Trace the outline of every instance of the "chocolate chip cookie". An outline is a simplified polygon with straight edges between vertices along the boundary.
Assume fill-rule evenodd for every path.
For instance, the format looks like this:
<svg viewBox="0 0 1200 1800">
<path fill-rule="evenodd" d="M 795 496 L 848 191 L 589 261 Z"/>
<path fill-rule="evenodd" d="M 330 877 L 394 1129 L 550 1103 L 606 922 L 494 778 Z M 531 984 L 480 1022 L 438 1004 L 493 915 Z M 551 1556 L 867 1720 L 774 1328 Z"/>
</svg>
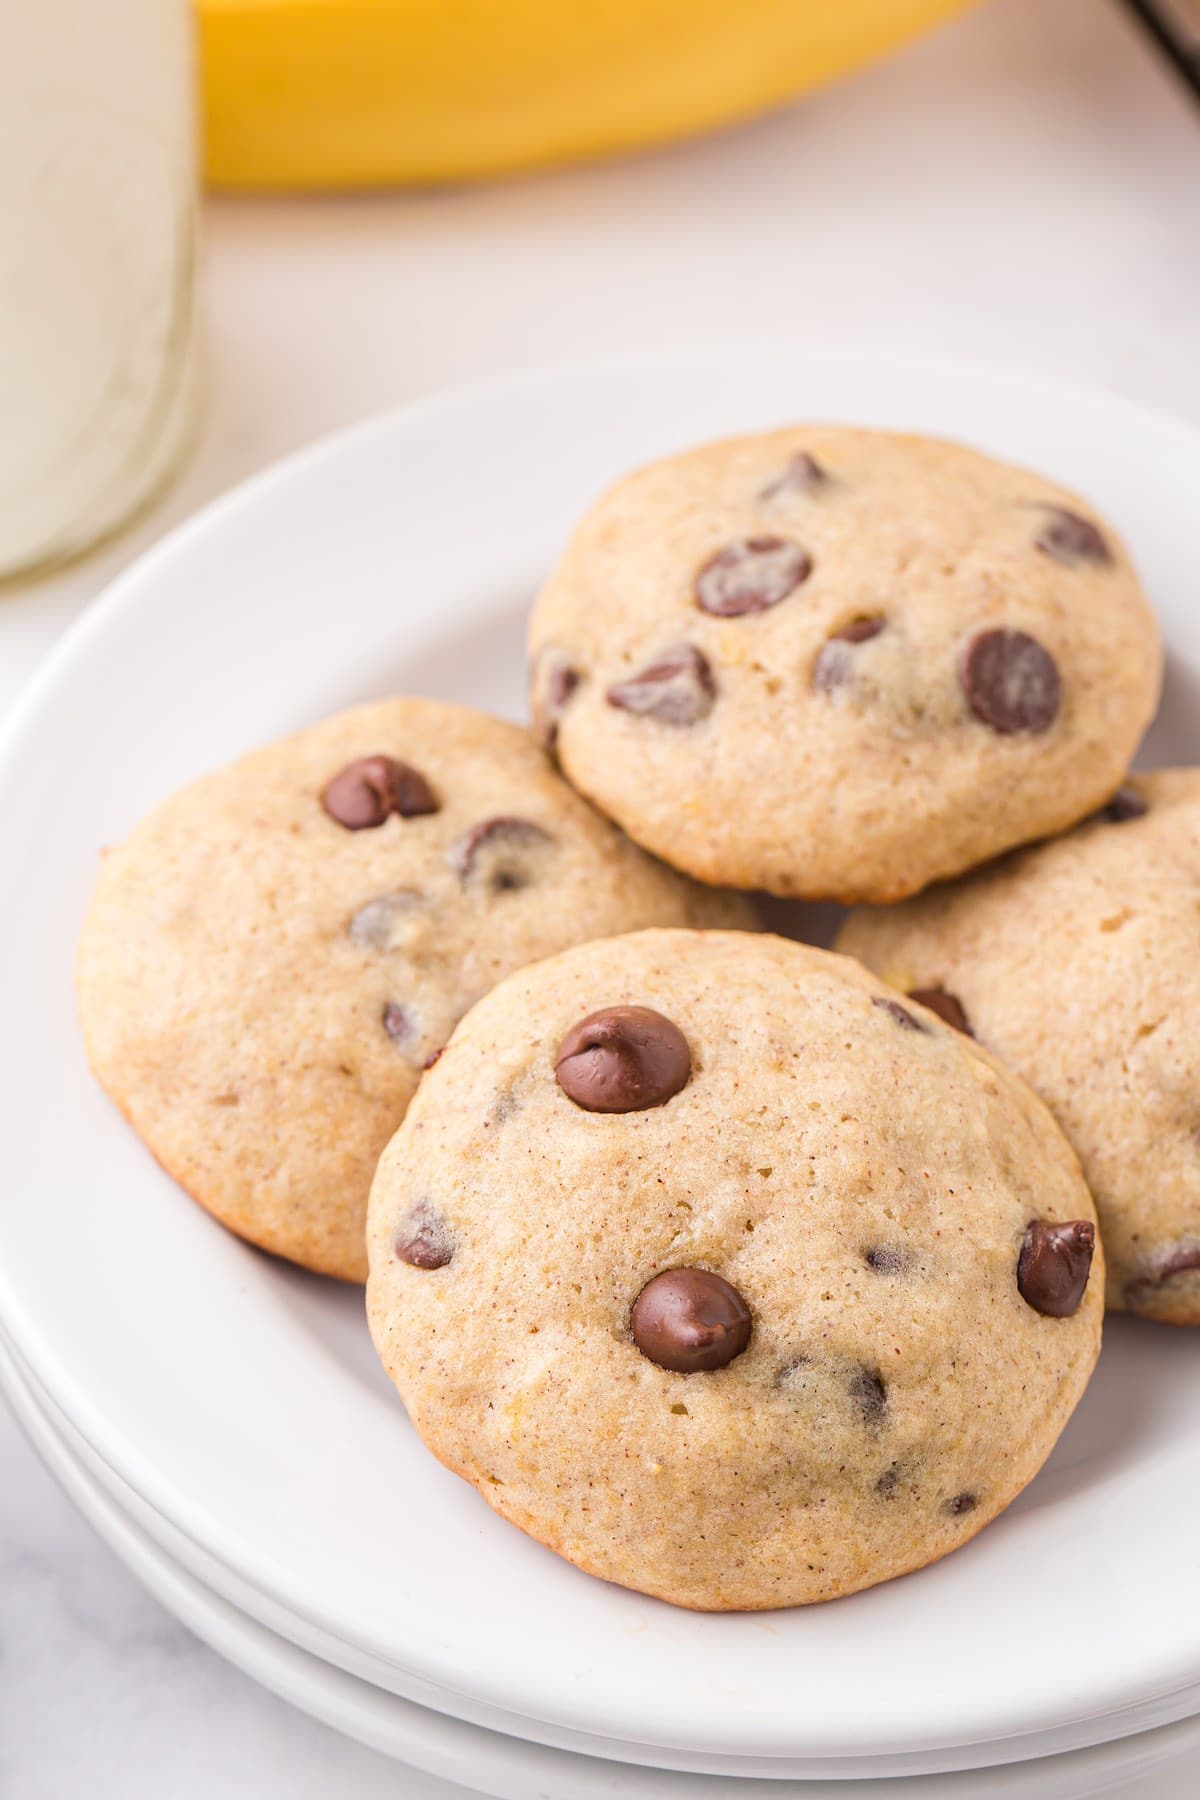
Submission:
<svg viewBox="0 0 1200 1800">
<path fill-rule="evenodd" d="M 848 920 L 839 944 L 999 1054 L 1041 1094 L 1073 1142 L 1096 1200 L 1107 1254 L 1109 1305 L 1179 1325 L 1200 1322 L 1200 769 L 1179 769 L 1131 777 L 1094 819 L 1064 838 L 1011 856 L 966 881 L 887 911 L 862 910 Z"/>
<path fill-rule="evenodd" d="M 99 1078 L 159 1160 L 196 1199 L 239 1234 L 287 1258 L 348 1280 L 365 1278 L 365 1202 L 376 1159 L 403 1116 L 426 1062 L 444 1044 L 460 1015 L 499 978 L 538 956 L 595 936 L 650 924 L 753 923 L 746 901 L 699 889 L 638 851 L 567 786 L 526 731 L 462 707 L 397 698 L 346 712 L 203 779 L 163 803 L 103 862 L 78 953 L 79 1004 L 90 1059 Z"/>
<path fill-rule="evenodd" d="M 864 430 L 800 427 L 710 445 L 639 471 L 612 490 L 584 520 L 537 601 L 530 629 L 535 724 L 571 780 L 647 848 L 702 879 L 812 899 L 895 900 L 1016 845 L 1073 825 L 1118 783 L 1157 702 L 1161 657 L 1157 628 L 1117 534 L 1063 488 L 957 445 Z"/>
<path fill-rule="evenodd" d="M 765 935 L 654 930 L 575 948 L 506 979 L 463 1019 L 380 1162 L 370 1202 L 368 1316 L 377 1348 L 426 1444 L 503 1515 L 592 1574 L 703 1610 L 774 1607 L 827 1599 L 913 1569 L 959 1546 L 1004 1507 L 1040 1468 L 1085 1386 L 1099 1348 L 1104 1278 L 1091 1201 L 1070 1147 L 1039 1100 L 985 1050 L 848 959 Z"/>
</svg>

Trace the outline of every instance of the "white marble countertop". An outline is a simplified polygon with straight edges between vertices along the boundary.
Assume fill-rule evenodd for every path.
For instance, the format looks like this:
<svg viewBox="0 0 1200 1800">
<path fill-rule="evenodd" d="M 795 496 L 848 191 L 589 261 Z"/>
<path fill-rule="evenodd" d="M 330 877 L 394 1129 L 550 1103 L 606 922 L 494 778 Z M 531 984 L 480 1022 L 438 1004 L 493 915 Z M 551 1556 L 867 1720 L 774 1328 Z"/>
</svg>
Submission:
<svg viewBox="0 0 1200 1800">
<path fill-rule="evenodd" d="M 628 346 L 750 336 L 791 336 L 939 348 L 1058 373 L 1200 420 L 1200 113 L 1115 0 L 993 0 L 991 4 L 841 86 L 767 120 L 652 157 L 474 190 L 333 201 L 212 203 L 207 211 L 210 391 L 202 440 L 181 482 L 137 529 L 64 575 L 0 595 L 0 711 L 56 636 L 119 567 L 178 518 L 268 461 L 334 427 L 454 381 L 538 361 Z M 5 1800 L 259 1799 L 265 1793 L 449 1800 L 464 1791 L 401 1768 L 302 1717 L 221 1662 L 146 1596 L 61 1497 L 0 1404 L 0 1795 Z M 1138 1786 L 1139 1800 L 1183 1800 L 1198 1788 L 1194 1768 Z"/>
</svg>

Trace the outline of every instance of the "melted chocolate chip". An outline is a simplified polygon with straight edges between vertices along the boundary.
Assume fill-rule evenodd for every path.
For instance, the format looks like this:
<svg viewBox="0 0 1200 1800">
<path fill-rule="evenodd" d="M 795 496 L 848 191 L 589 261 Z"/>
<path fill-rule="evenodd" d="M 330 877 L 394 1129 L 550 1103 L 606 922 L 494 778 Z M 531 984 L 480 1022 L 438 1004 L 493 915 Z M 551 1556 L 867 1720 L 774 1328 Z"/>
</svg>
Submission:
<svg viewBox="0 0 1200 1800">
<path fill-rule="evenodd" d="M 426 1202 L 418 1202 L 402 1219 L 394 1239 L 394 1253 L 399 1260 L 421 1270 L 435 1270 L 450 1264 L 454 1254 L 454 1241 L 443 1216 Z"/>
<path fill-rule="evenodd" d="M 1042 1314 L 1054 1317 L 1069 1317 L 1076 1312 L 1084 1296 L 1095 1248 L 1095 1225 L 1089 1220 L 1075 1220 L 1063 1223 L 1034 1220 L 1026 1228 L 1017 1266 L 1017 1285 L 1022 1296 L 1029 1305 Z"/>
<path fill-rule="evenodd" d="M 829 477 L 822 465 L 807 451 L 799 451 L 791 457 L 780 475 L 762 489 L 758 496 L 760 501 L 767 502 L 787 494 L 812 494 L 827 484 Z"/>
<path fill-rule="evenodd" d="M 963 1491 L 945 1502 L 944 1510 L 952 1516 L 959 1516 L 973 1511 L 978 1503 L 978 1498 L 973 1492 Z"/>
<path fill-rule="evenodd" d="M 1102 816 L 1111 822 L 1126 822 L 1145 816 L 1149 809 L 1149 803 L 1132 785 L 1123 784 L 1116 791 L 1102 812 Z"/>
<path fill-rule="evenodd" d="M 882 1498 L 888 1499 L 894 1496 L 901 1479 L 901 1470 L 899 1464 L 892 1464 L 881 1474 L 875 1484 L 875 1492 Z"/>
<path fill-rule="evenodd" d="M 465 885 L 482 888 L 494 894 L 522 889 L 537 879 L 554 840 L 549 832 L 532 821 L 516 817 L 494 817 L 477 823 L 459 840 L 450 853 L 450 863 Z"/>
<path fill-rule="evenodd" d="M 710 1270 L 688 1267 L 665 1271 L 652 1278 L 641 1290 L 631 1311 L 630 1328 L 638 1350 L 657 1366 L 681 1374 L 711 1371 L 728 1365 L 747 1348 L 751 1332 L 751 1315 L 743 1298 L 732 1285 Z"/>
<path fill-rule="evenodd" d="M 1047 522 L 1035 541 L 1038 549 L 1067 564 L 1084 561 L 1104 565 L 1110 564 L 1113 559 L 1107 541 L 1093 522 L 1065 508 L 1052 508 L 1048 510 Z"/>
<path fill-rule="evenodd" d="M 890 1016 L 897 1023 L 906 1029 L 924 1033 L 925 1028 L 911 1012 L 897 1001 L 889 997 L 881 996 L 873 996 L 873 1005 Z"/>
<path fill-rule="evenodd" d="M 855 660 L 851 647 L 871 640 L 884 631 L 887 621 L 880 615 L 863 615 L 850 620 L 830 636 L 815 658 L 811 677 L 812 685 L 817 691 L 828 692 L 846 683 L 853 675 Z"/>
<path fill-rule="evenodd" d="M 497 1094 L 488 1121 L 489 1125 L 499 1127 L 520 1110 L 521 1101 L 511 1088 L 505 1088 Z"/>
<path fill-rule="evenodd" d="M 811 556 L 798 544 L 779 537 L 761 536 L 736 540 L 713 555 L 696 573 L 694 591 L 697 605 L 705 612 L 724 618 L 740 617 L 770 609 L 788 597 L 811 574 Z"/>
<path fill-rule="evenodd" d="M 868 1424 L 878 1424 L 883 1417 L 887 1404 L 886 1386 L 879 1372 L 864 1366 L 855 1373 L 850 1382 L 850 1394 L 861 1410 Z"/>
<path fill-rule="evenodd" d="M 667 726 L 684 727 L 699 723 L 711 712 L 716 696 L 716 685 L 709 662 L 700 650 L 690 644 L 680 644 L 665 651 L 637 674 L 608 688 L 606 696 L 608 704 L 636 715 L 650 717 Z"/>
<path fill-rule="evenodd" d="M 801 1376 L 803 1371 L 811 1367 L 813 1359 L 805 1353 L 798 1353 L 777 1369 L 775 1377 L 775 1386 L 785 1390 L 798 1385 L 797 1378 Z"/>
<path fill-rule="evenodd" d="M 348 928 L 348 936 L 360 948 L 384 952 L 407 948 L 428 924 L 424 898 L 414 890 L 400 890 L 394 893 L 381 896 L 367 903 L 351 918 Z"/>
<path fill-rule="evenodd" d="M 910 989 L 908 997 L 932 1011 L 947 1024 L 968 1037 L 974 1037 L 974 1033 L 960 1000 L 952 993 L 940 987 Z"/>
<path fill-rule="evenodd" d="M 1061 680 L 1056 662 L 1038 641 L 1022 631 L 999 628 L 978 633 L 967 646 L 960 665 L 960 682 L 968 704 L 975 717 L 1000 735 L 1046 732 L 1057 718 L 1061 702 Z"/>
<path fill-rule="evenodd" d="M 673 1022 L 650 1008 L 621 1004 L 592 1013 L 574 1026 L 561 1041 L 554 1071 L 562 1091 L 581 1108 L 592 1112 L 621 1113 L 648 1109 L 666 1103 L 685 1086 L 691 1074 L 691 1057 L 686 1038 Z"/>
<path fill-rule="evenodd" d="M 440 808 L 440 803 L 423 775 L 414 768 L 385 755 L 374 755 L 352 762 L 331 779 L 322 793 L 321 802 L 328 815 L 349 831 L 380 827 L 392 813 L 405 818 L 436 813 Z"/>
<path fill-rule="evenodd" d="M 582 676 L 561 652 L 549 651 L 543 653 L 534 671 L 532 707 L 536 737 L 545 749 L 552 749 L 557 741 L 560 720 L 570 700 L 580 685 Z"/>
<path fill-rule="evenodd" d="M 388 1002 L 383 1009 L 382 1022 L 384 1030 L 393 1043 L 401 1046 L 412 1043 L 418 1032 L 417 1020 L 410 1008 L 399 1002 Z"/>
<path fill-rule="evenodd" d="M 578 671 L 572 667 L 559 663 L 552 669 L 548 678 L 548 694 L 552 705 L 560 713 L 579 685 L 581 678 Z"/>
<path fill-rule="evenodd" d="M 885 628 L 886 620 L 880 615 L 861 615 L 851 620 L 832 635 L 831 640 L 855 644 L 867 641 L 879 635 Z"/>
<path fill-rule="evenodd" d="M 1124 1292 L 1126 1298 L 1134 1308 L 1174 1278 L 1200 1271 L 1200 1242 L 1186 1241 L 1168 1247 L 1142 1264 L 1135 1275 L 1125 1283 Z"/>
<path fill-rule="evenodd" d="M 871 1246 L 864 1253 L 864 1259 L 868 1267 L 880 1274 L 889 1275 L 900 1274 L 906 1271 L 909 1263 L 909 1257 L 905 1251 L 889 1246 Z"/>
</svg>

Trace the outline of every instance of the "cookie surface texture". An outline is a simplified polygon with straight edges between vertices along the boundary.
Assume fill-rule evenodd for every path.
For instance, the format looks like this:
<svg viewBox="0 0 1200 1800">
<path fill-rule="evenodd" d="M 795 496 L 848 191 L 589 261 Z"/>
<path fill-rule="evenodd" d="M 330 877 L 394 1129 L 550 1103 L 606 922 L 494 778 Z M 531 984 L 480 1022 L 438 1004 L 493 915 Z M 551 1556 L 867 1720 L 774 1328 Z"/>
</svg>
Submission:
<svg viewBox="0 0 1200 1800">
<path fill-rule="evenodd" d="M 426 1060 L 444 1044 L 457 1020 L 495 981 L 531 959 L 588 938 L 653 924 L 741 924 L 749 915 L 742 899 L 702 891 L 642 854 L 568 788 L 526 731 L 459 706 L 397 698 L 354 709 L 236 762 L 167 799 L 103 860 L 78 953 L 78 997 L 89 1057 L 101 1081 L 162 1164 L 195 1198 L 241 1236 L 316 1270 L 354 1280 L 365 1278 L 364 1210 L 375 1161 L 403 1116 Z"/>
<path fill-rule="evenodd" d="M 952 996 L 970 1030 L 1032 1085 L 1055 1113 L 1077 1151 L 1097 1204 L 1108 1261 L 1108 1305 L 1176 1324 L 1200 1324 L 1200 769 L 1178 769 L 1130 777 L 1096 818 L 1060 840 L 1020 852 L 960 883 L 888 911 L 862 910 L 848 920 L 839 943 L 901 988 Z"/>
<path fill-rule="evenodd" d="M 1069 1146 L 1037 1099 L 985 1051 L 845 958 L 762 934 L 651 931 L 571 950 L 506 980 L 465 1017 L 382 1159 L 370 1201 L 368 1315 L 376 1346 L 426 1444 L 504 1516 L 587 1571 L 694 1609 L 767 1608 L 830 1599 L 918 1567 L 956 1548 L 1001 1510 L 1039 1469 L 1086 1384 L 1099 1347 L 1104 1279 L 1090 1199 Z"/>
<path fill-rule="evenodd" d="M 582 522 L 537 600 L 530 627 L 531 704 L 536 725 L 574 784 L 656 854 L 703 880 L 815 899 L 897 900 L 1014 846 L 1071 826 L 1105 798 L 1119 781 L 1156 706 L 1162 662 L 1157 628 L 1119 537 L 1079 499 L 1045 480 L 958 445 L 882 432 L 813 426 L 718 442 L 643 469 L 615 486 Z"/>
</svg>

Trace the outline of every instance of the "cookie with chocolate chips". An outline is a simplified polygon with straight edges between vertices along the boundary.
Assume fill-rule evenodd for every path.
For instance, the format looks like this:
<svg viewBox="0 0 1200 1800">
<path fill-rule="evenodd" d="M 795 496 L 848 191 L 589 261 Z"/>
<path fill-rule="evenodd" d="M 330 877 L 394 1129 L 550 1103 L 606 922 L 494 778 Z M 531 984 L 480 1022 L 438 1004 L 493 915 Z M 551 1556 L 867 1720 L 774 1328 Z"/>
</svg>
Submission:
<svg viewBox="0 0 1200 1800">
<path fill-rule="evenodd" d="M 845 925 L 838 945 L 999 1054 L 1041 1094 L 1073 1142 L 1096 1200 L 1108 1262 L 1108 1305 L 1179 1325 L 1200 1324 L 1200 799 L 1200 769 L 1177 769 L 1130 777 L 1088 823 L 1056 841 L 1015 853 L 966 880 L 889 910 L 860 910 Z"/>
<path fill-rule="evenodd" d="M 653 930 L 574 948 L 507 978 L 462 1020 L 381 1160 L 370 1200 L 368 1318 L 380 1354 L 426 1444 L 504 1516 L 589 1572 L 686 1606 L 717 1610 L 784 1606 L 832 1598 L 915 1568 L 963 1544 L 1036 1474 L 1083 1390 L 1098 1352 L 1105 1280 L 1092 1203 L 1070 1147 L 1039 1100 L 978 1043 L 848 959 L 761 934 Z"/>
<path fill-rule="evenodd" d="M 164 801 L 102 865 L 78 954 L 79 1005 L 91 1063 L 100 1079 L 161 1163 L 224 1224 L 263 1247 L 324 1273 L 363 1280 L 365 1199 L 378 1154 L 402 1118 L 422 1072 L 466 1009 L 500 978 L 532 959 L 587 938 L 649 925 L 752 924 L 745 901 L 699 888 L 644 855 L 570 790 L 526 731 L 459 706 L 399 698 L 360 707 L 241 760 Z M 413 1226 L 414 1257 L 430 1268 L 447 1249 L 433 1221 Z"/>
<path fill-rule="evenodd" d="M 1156 705 L 1162 663 L 1157 628 L 1117 534 L 1062 488 L 961 446 L 882 432 L 810 426 L 716 443 L 643 469 L 614 487 L 583 521 L 539 596 L 529 629 L 534 724 L 572 782 L 648 849 L 700 879 L 814 899 L 894 901 L 1020 844 L 1072 826 L 1115 788 Z"/>
</svg>

